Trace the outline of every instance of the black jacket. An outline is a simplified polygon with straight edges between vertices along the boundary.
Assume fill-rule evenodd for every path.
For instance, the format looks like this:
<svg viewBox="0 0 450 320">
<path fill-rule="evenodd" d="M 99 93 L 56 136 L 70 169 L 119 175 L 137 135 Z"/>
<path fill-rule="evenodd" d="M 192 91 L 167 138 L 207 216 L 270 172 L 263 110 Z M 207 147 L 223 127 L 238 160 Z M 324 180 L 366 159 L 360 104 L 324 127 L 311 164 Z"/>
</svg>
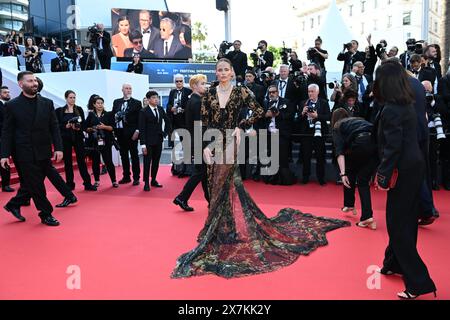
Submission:
<svg viewBox="0 0 450 320">
<path fill-rule="evenodd" d="M 69 65 L 66 59 L 61 59 L 58 57 L 51 59 L 51 72 L 64 72 L 69 71 Z"/>
<path fill-rule="evenodd" d="M 376 64 L 378 60 L 378 58 L 375 49 L 373 45 L 372 44 L 369 48 L 370 53 L 368 58 L 366 57 L 364 61 L 365 70 L 365 74 L 369 77 L 368 81 L 371 82 L 373 81 L 373 78 Z"/>
<path fill-rule="evenodd" d="M 296 109 L 295 105 L 287 99 L 279 97 L 278 102 L 279 115 L 275 117 L 275 125 L 281 135 L 279 136 L 289 140 L 292 133 L 294 116 L 295 118 Z M 268 111 L 271 106 L 270 100 L 266 100 L 264 105 L 264 109 L 265 113 Z M 265 118 L 265 128 L 268 129 L 271 122 L 273 118 Z M 246 108 L 244 108 L 243 111 L 246 112 Z"/>
<path fill-rule="evenodd" d="M 4 121 L 2 131 L 1 158 L 7 158 L 11 155 L 15 157 L 17 161 L 37 161 L 50 159 L 52 156 L 52 143 L 55 151 L 63 151 L 62 141 L 53 103 L 53 101 L 37 94 L 37 106 L 34 117 L 23 108 L 23 103 L 28 104 L 29 100 L 22 94 L 7 103 L 4 111 Z"/>
<path fill-rule="evenodd" d="M 267 67 L 272 67 L 273 65 L 274 60 L 274 56 L 272 52 L 268 51 L 266 51 L 262 57 L 265 61 L 264 65 L 261 60 L 259 60 L 258 65 L 263 72 Z"/>
<path fill-rule="evenodd" d="M 102 42 L 103 40 L 102 46 L 103 44 L 103 50 L 100 50 L 99 48 L 98 52 L 99 56 L 110 57 L 114 56 L 113 55 L 112 49 L 111 46 L 111 36 L 109 32 L 105 31 L 103 33 Z M 100 36 L 99 38 L 98 45 L 100 42 Z M 97 47 L 100 48 L 100 46 Z"/>
<path fill-rule="evenodd" d="M 294 81 L 292 78 L 288 78 L 287 82 L 287 86 L 285 90 L 285 94 L 284 98 L 287 99 L 296 106 L 299 103 L 300 99 L 300 89 L 295 86 Z M 276 85 L 279 91 L 279 94 L 281 94 L 280 87 L 280 79 L 273 81 L 271 85 Z M 268 92 L 267 90 L 266 97 L 267 99 L 268 97 Z"/>
<path fill-rule="evenodd" d="M 328 132 L 328 126 L 327 121 L 331 121 L 331 113 L 329 105 L 327 100 L 319 98 L 316 105 L 318 117 L 314 122 L 321 121 L 322 135 L 326 135 Z M 315 129 L 310 127 L 307 115 L 302 116 L 303 109 L 305 105 L 310 101 L 308 100 L 302 102 L 299 106 L 298 111 L 299 126 L 301 134 L 314 134 Z"/>
<path fill-rule="evenodd" d="M 264 86 L 261 85 L 256 83 L 253 83 L 246 86 L 253 92 L 255 96 L 255 100 L 262 106 L 264 105 L 265 96 L 266 92 Z"/>
<path fill-rule="evenodd" d="M 354 63 L 359 61 L 364 63 L 366 59 L 365 54 L 365 52 L 358 51 L 353 55 L 348 51 L 344 53 L 340 52 L 336 60 L 340 61 L 344 61 L 343 72 L 343 74 L 351 72 Z"/>
<path fill-rule="evenodd" d="M 245 73 L 248 67 L 248 59 L 246 54 L 241 51 L 229 51 L 225 56 L 225 58 L 229 59 L 232 63 L 236 76 L 241 76 L 244 80 L 245 76 Z"/>
<path fill-rule="evenodd" d="M 417 78 L 420 82 L 426 81 L 430 81 L 433 87 L 435 83 L 437 78 L 437 74 L 435 69 L 428 67 L 422 67 L 418 73 Z M 415 73 L 414 71 L 410 70 L 411 72 Z"/>
<path fill-rule="evenodd" d="M 148 147 L 158 145 L 162 143 L 165 136 L 167 136 L 171 130 L 170 123 L 168 118 L 162 107 L 158 106 L 158 115 L 159 113 L 158 122 L 150 106 L 148 106 L 140 111 L 139 119 L 140 141 L 141 145 L 144 145 Z M 164 120 L 165 126 L 163 131 L 162 124 L 162 120 Z"/>
<path fill-rule="evenodd" d="M 177 96 L 177 89 L 172 89 L 170 92 L 166 108 L 166 112 L 168 117 L 171 122 L 171 127 L 174 129 L 185 128 L 186 123 L 185 112 L 174 114 L 170 109 L 175 106 L 175 100 Z M 182 88 L 181 92 L 181 100 L 180 107 L 185 110 L 189 97 L 192 93 L 192 90 L 188 88 Z"/>
<path fill-rule="evenodd" d="M 378 143 L 379 157 L 381 162 L 377 170 L 378 176 L 378 182 L 381 187 L 387 188 L 393 173 L 394 169 L 398 169 L 400 176 L 404 170 L 414 170 L 414 168 L 419 168 L 424 165 L 424 160 L 419 147 L 416 130 L 417 122 L 417 117 L 413 106 L 403 106 L 390 104 L 386 104 L 381 112 L 378 127 Z"/>
<path fill-rule="evenodd" d="M 94 70 L 95 68 L 95 61 L 92 55 L 89 58 L 89 62 L 88 59 L 88 54 L 83 52 L 79 62 L 81 70 L 83 71 L 86 70 Z M 72 71 L 76 71 L 76 61 L 78 57 L 78 55 L 79 54 L 75 53 L 72 55 L 71 56 L 73 68 Z"/>
<path fill-rule="evenodd" d="M 142 103 L 138 99 L 130 98 L 127 109 L 125 119 L 124 126 L 123 124 L 124 129 L 124 133 L 126 137 L 131 138 L 134 133 L 138 129 L 139 123 L 139 116 L 142 109 Z M 120 111 L 122 107 L 124 102 L 124 98 L 114 100 L 113 105 L 112 113 L 114 119 L 116 113 Z"/>
<path fill-rule="evenodd" d="M 1 100 L 0 102 L 0 140 L 1 142 L 1 137 L 3 125 L 4 119 L 4 114 L 5 110 L 4 112 L 5 106 L 4 104 Z"/>
<path fill-rule="evenodd" d="M 64 121 L 64 114 L 67 106 L 62 107 L 58 108 L 55 110 L 56 116 L 58 121 L 62 139 L 76 139 L 77 142 L 82 142 L 84 138 L 84 135 L 82 129 L 84 127 L 85 117 L 84 112 L 82 108 L 78 106 L 74 106 L 77 108 L 78 113 L 82 120 L 80 124 L 81 126 L 81 130 L 77 131 L 71 129 L 67 129 L 66 126 L 67 122 Z M 74 113 L 74 117 L 76 116 Z"/>
<path fill-rule="evenodd" d="M 444 126 L 448 129 L 450 129 L 450 74 L 448 74 L 440 79 L 438 86 L 438 111 L 441 115 L 443 122 Z M 450 139 L 448 136 L 447 139 Z"/>
<path fill-rule="evenodd" d="M 89 128 L 95 127 L 101 123 L 108 126 L 115 128 L 115 124 L 114 117 L 113 113 L 111 112 L 104 111 L 100 118 L 95 113 L 91 111 L 86 119 L 84 123 L 84 129 L 85 131 Z M 114 139 L 113 132 L 104 130 L 98 130 L 97 135 L 102 134 L 105 142 L 105 147 L 112 147 L 113 139 Z M 93 133 L 89 133 L 88 146 L 92 147 L 97 145 L 96 144 L 95 138 Z"/>
<path fill-rule="evenodd" d="M 137 74 L 142 74 L 143 72 L 143 65 L 140 61 L 138 64 L 134 65 L 134 63 L 130 63 L 127 68 L 127 72 L 131 73 L 132 72 L 136 73 Z"/>
<path fill-rule="evenodd" d="M 363 133 L 373 133 L 373 124 L 365 120 L 353 117 L 343 119 L 338 129 L 333 128 L 333 139 L 335 150 L 336 156 L 343 155 L 347 154 L 351 149 L 352 143 L 357 135 Z"/>
</svg>

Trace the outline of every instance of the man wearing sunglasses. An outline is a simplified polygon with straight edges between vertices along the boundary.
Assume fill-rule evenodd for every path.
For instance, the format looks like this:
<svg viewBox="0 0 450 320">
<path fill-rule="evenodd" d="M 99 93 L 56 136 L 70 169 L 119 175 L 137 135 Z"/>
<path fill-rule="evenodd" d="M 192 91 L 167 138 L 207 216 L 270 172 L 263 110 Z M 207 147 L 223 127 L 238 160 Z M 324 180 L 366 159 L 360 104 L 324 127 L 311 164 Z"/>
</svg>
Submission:
<svg viewBox="0 0 450 320">
<path fill-rule="evenodd" d="M 124 55 L 126 57 L 132 58 L 135 55 L 139 54 L 142 60 L 148 59 L 152 59 L 157 58 L 152 53 L 146 50 L 145 49 L 143 43 L 143 37 L 140 31 L 139 30 L 136 30 L 132 31 L 129 37 L 131 42 L 132 42 L 133 47 L 125 50 Z"/>
</svg>

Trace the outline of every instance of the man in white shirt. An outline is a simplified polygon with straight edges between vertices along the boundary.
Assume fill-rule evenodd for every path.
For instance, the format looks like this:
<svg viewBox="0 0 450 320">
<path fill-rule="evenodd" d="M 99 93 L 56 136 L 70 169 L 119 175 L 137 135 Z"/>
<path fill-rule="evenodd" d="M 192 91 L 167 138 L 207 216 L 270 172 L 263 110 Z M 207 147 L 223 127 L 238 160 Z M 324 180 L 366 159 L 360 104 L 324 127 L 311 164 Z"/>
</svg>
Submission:
<svg viewBox="0 0 450 320">
<path fill-rule="evenodd" d="M 143 36 L 142 41 L 143 39 L 143 45 L 144 49 L 153 53 L 153 48 L 157 40 L 160 39 L 160 33 L 159 29 L 153 26 L 152 23 L 153 23 L 151 13 L 147 10 L 141 10 L 139 14 L 140 31 Z"/>
<path fill-rule="evenodd" d="M 182 54 L 183 46 L 180 41 L 179 38 L 174 36 L 174 31 L 176 26 L 174 21 L 167 17 L 160 20 L 160 30 L 161 40 L 155 44 L 155 53 L 158 58 L 167 59 L 180 59 Z"/>
</svg>

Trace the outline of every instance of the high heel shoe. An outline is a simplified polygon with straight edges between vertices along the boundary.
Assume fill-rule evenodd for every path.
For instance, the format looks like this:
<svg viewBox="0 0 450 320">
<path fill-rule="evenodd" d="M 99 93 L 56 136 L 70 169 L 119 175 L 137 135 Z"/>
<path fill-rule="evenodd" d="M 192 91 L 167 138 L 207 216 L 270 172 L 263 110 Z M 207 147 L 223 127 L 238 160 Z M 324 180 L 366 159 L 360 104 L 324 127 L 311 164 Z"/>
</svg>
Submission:
<svg viewBox="0 0 450 320">
<path fill-rule="evenodd" d="M 340 209 L 342 210 L 341 211 L 346 213 L 351 212 L 354 214 L 352 215 L 357 215 L 357 212 L 355 208 L 353 207 L 344 207 Z"/>
<path fill-rule="evenodd" d="M 413 300 L 417 298 L 422 295 L 414 295 L 405 290 L 405 291 L 398 293 L 397 292 L 397 296 L 401 299 L 406 300 Z M 434 297 L 437 298 L 437 295 L 435 290 L 434 293 Z"/>
<path fill-rule="evenodd" d="M 377 229 L 377 225 L 375 220 L 372 218 L 371 218 L 364 221 L 359 221 L 361 222 L 356 223 L 357 226 L 363 228 L 371 228 L 369 229 L 375 230 Z"/>
</svg>

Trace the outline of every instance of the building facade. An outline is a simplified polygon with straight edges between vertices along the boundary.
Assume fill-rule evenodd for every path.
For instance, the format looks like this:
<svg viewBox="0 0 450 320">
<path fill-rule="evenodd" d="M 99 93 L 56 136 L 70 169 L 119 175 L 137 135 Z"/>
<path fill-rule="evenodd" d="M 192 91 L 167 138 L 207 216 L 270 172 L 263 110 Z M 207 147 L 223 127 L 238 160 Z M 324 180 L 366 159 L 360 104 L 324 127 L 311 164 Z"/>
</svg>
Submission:
<svg viewBox="0 0 450 320">
<path fill-rule="evenodd" d="M 0 0 L 0 34 L 5 35 L 13 31 L 20 32 L 24 32 L 25 30 L 29 15 L 29 0 Z"/>
<path fill-rule="evenodd" d="M 364 47 L 367 43 L 366 39 L 368 35 L 372 34 L 372 42 L 376 44 L 382 39 L 386 40 L 389 46 L 398 46 L 401 52 L 406 48 L 405 43 L 407 39 L 426 40 L 430 43 L 440 44 L 440 34 L 443 12 L 441 1 L 437 0 L 337 0 L 336 3 L 344 21 L 356 40 Z M 331 0 L 316 0 L 312 2 L 302 1 L 297 10 L 300 28 L 299 47 L 307 48 L 312 46 L 314 38 L 320 35 L 321 27 L 326 17 Z M 427 39 L 423 39 L 424 1 L 428 7 L 427 13 L 428 17 Z"/>
</svg>

